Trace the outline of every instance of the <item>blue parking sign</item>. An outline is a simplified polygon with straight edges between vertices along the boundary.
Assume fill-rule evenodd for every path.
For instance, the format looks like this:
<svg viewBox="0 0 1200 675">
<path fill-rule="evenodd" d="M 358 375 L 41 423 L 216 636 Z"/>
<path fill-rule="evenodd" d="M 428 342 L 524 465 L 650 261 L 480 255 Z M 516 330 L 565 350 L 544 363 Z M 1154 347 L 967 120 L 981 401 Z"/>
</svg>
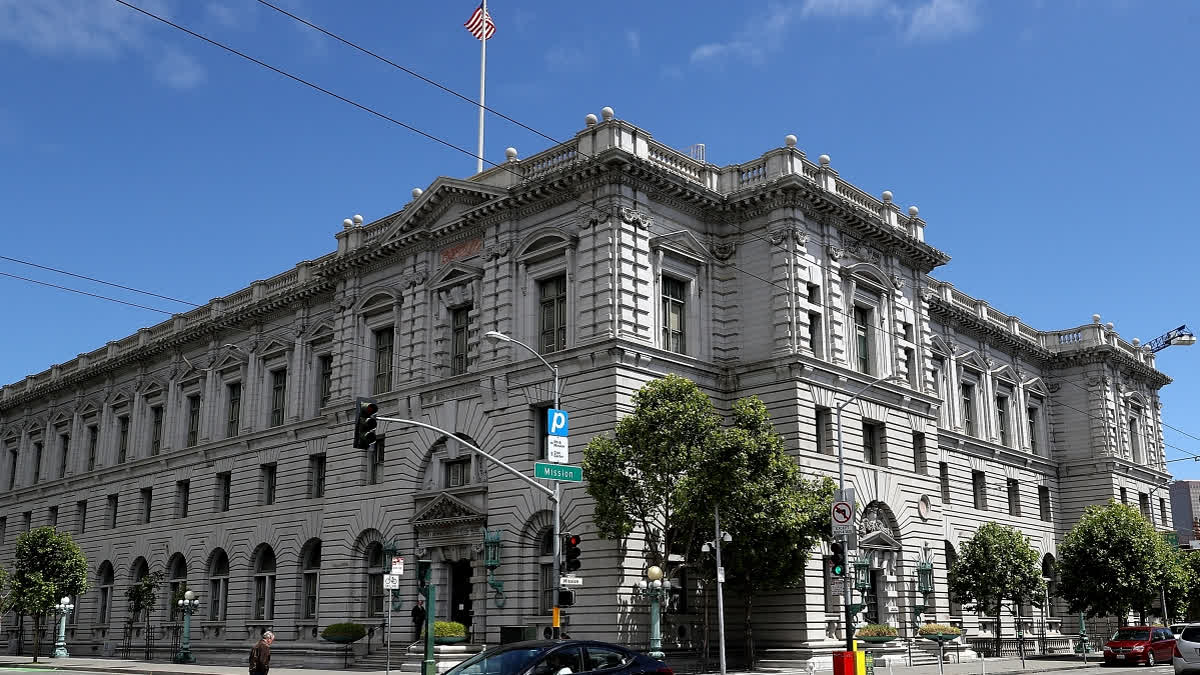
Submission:
<svg viewBox="0 0 1200 675">
<path fill-rule="evenodd" d="M 565 410 L 551 409 L 547 409 L 547 435 L 568 437 L 568 414 Z"/>
</svg>

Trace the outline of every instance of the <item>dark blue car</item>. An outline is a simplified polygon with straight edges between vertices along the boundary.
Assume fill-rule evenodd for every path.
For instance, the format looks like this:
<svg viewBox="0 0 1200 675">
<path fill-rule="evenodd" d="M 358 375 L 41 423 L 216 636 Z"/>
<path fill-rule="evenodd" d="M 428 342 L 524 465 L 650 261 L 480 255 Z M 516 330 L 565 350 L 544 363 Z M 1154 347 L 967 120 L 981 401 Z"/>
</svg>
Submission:
<svg viewBox="0 0 1200 675">
<path fill-rule="evenodd" d="M 673 671 L 665 663 L 618 645 L 589 640 L 538 640 L 501 645 L 484 651 L 448 670 L 444 675 L 575 675 L 585 673 L 601 675 L 673 675 Z"/>
</svg>

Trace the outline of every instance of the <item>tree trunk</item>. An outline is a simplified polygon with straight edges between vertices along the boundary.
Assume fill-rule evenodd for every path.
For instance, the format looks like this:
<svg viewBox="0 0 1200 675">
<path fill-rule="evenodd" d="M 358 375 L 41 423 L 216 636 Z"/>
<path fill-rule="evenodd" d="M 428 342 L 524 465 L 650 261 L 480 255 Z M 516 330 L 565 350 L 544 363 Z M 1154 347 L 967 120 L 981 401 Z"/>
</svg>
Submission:
<svg viewBox="0 0 1200 675">
<path fill-rule="evenodd" d="M 1003 603 L 1002 601 L 998 603 L 995 616 L 996 620 L 995 629 L 995 657 L 1002 657 L 1002 607 Z"/>
<path fill-rule="evenodd" d="M 744 642 L 746 666 L 747 670 L 753 670 L 756 662 L 756 656 L 754 648 L 752 625 L 752 602 L 753 596 L 751 592 L 747 589 L 744 599 Z"/>
<path fill-rule="evenodd" d="M 34 664 L 38 662 L 38 658 L 40 642 L 41 624 L 42 620 L 40 616 L 33 617 L 34 621 L 33 660 Z"/>
</svg>

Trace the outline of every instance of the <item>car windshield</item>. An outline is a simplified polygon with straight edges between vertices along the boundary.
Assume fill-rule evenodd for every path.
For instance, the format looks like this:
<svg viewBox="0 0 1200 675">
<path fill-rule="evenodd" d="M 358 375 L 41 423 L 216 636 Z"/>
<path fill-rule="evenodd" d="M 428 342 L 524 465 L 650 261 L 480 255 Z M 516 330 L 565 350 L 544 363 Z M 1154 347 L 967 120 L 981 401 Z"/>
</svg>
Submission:
<svg viewBox="0 0 1200 675">
<path fill-rule="evenodd" d="M 1124 628 L 1117 631 L 1113 637 L 1113 641 L 1147 641 L 1150 637 L 1149 630 L 1145 629 L 1138 629 Z"/>
<path fill-rule="evenodd" d="M 532 664 L 544 651 L 546 647 L 527 647 L 525 648 L 511 648 L 485 651 L 458 665 L 446 672 L 445 675 L 518 675 L 528 669 Z"/>
</svg>

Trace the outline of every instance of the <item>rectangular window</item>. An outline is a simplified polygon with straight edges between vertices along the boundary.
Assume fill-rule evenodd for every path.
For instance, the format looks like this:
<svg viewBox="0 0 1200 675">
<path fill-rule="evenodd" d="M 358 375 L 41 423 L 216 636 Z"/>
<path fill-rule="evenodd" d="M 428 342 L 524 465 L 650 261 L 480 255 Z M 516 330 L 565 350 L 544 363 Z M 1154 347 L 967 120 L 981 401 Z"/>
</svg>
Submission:
<svg viewBox="0 0 1200 675">
<path fill-rule="evenodd" d="M 662 308 L 662 348 L 675 353 L 686 354 L 686 299 L 687 285 L 684 281 L 663 275 L 661 296 Z"/>
<path fill-rule="evenodd" d="M 59 506 L 51 506 L 48 510 L 48 519 L 50 526 L 56 528 L 58 524 L 59 510 Z"/>
<path fill-rule="evenodd" d="M 145 525 L 151 521 L 152 499 L 152 488 L 144 488 L 140 490 L 140 522 Z"/>
<path fill-rule="evenodd" d="M 1159 501 L 1159 511 L 1160 525 L 1165 526 L 1169 524 L 1166 499 L 1160 496 Z"/>
<path fill-rule="evenodd" d="M 216 475 L 217 482 L 216 485 L 216 510 L 219 512 L 226 512 L 230 510 L 231 496 L 231 472 L 221 472 Z"/>
<path fill-rule="evenodd" d="M 305 570 L 303 573 L 303 617 L 307 619 L 312 619 L 317 617 L 319 570 Z"/>
<path fill-rule="evenodd" d="M 1150 512 L 1150 502 L 1149 495 L 1145 493 L 1139 493 L 1139 508 L 1144 518 L 1153 523 L 1152 515 Z"/>
<path fill-rule="evenodd" d="M 326 468 L 326 454 L 318 454 L 310 456 L 309 461 L 309 498 L 323 498 L 325 494 Z"/>
<path fill-rule="evenodd" d="M 118 504 L 118 494 L 107 495 L 106 507 L 107 511 L 107 521 L 109 529 L 113 529 L 117 527 Z"/>
<path fill-rule="evenodd" d="M 91 425 L 87 427 L 88 439 L 87 471 L 90 472 L 95 469 L 98 449 L 99 428 L 95 425 Z"/>
<path fill-rule="evenodd" d="M 197 395 L 187 397 L 188 405 L 188 420 L 186 446 L 191 448 L 197 444 L 199 436 L 201 397 Z"/>
<path fill-rule="evenodd" d="M 968 435 L 975 435 L 974 408 L 974 403 L 975 389 L 973 385 L 964 383 L 961 387 L 962 410 L 963 422 L 963 432 Z"/>
<path fill-rule="evenodd" d="M 807 301 L 811 304 L 821 306 L 822 304 L 821 299 L 820 288 L 819 284 L 809 283 L 807 285 Z"/>
<path fill-rule="evenodd" d="M 333 359 L 332 355 L 324 355 L 319 357 L 318 361 L 318 365 L 320 373 L 320 395 L 319 402 L 321 407 L 325 406 L 330 402 L 332 394 L 333 366 Z"/>
<path fill-rule="evenodd" d="M 1009 404 L 1009 397 L 1005 396 L 997 396 L 995 400 L 997 415 L 997 421 L 999 440 L 1000 444 L 1006 446 L 1010 446 L 1009 437 L 1009 418 L 1008 414 Z"/>
<path fill-rule="evenodd" d="M 40 480 L 40 474 L 43 457 L 43 445 L 40 441 L 33 444 L 34 451 L 33 474 L 33 484 L 37 484 Z"/>
<path fill-rule="evenodd" d="M 58 478 L 65 478 L 66 476 L 69 461 L 70 445 L 70 434 L 60 434 L 60 460 L 58 470 Z"/>
<path fill-rule="evenodd" d="M 233 383 L 227 385 L 227 399 L 228 400 L 226 438 L 233 438 L 239 435 L 240 431 L 240 421 L 242 390 L 241 382 Z"/>
<path fill-rule="evenodd" d="M 392 387 L 393 360 L 394 354 L 394 326 L 390 326 L 374 331 L 375 349 L 375 373 L 372 393 L 378 394 L 391 391 Z"/>
<path fill-rule="evenodd" d="M 540 610 L 541 614 L 551 614 L 553 609 L 553 595 L 555 587 L 553 576 L 553 563 L 544 563 L 540 565 Z"/>
<path fill-rule="evenodd" d="M 925 445 L 925 435 L 920 432 L 913 432 L 912 439 L 914 454 L 914 467 L 916 472 L 923 475 L 928 475 L 927 452 Z"/>
<path fill-rule="evenodd" d="M 384 451 L 385 437 L 379 437 L 371 446 L 368 452 L 368 459 L 370 463 L 369 470 L 369 484 L 377 484 L 383 481 L 384 475 Z"/>
<path fill-rule="evenodd" d="M 6 542 L 7 517 L 0 517 L 0 545 Z"/>
<path fill-rule="evenodd" d="M 535 429 L 534 438 L 534 443 L 536 450 L 535 459 L 545 460 L 548 459 L 548 443 L 547 439 L 548 431 L 548 412 L 552 407 L 549 405 L 536 405 L 532 407 L 534 418 L 534 425 Z"/>
<path fill-rule="evenodd" d="M 944 462 L 939 462 L 939 479 L 943 504 L 949 504 L 951 501 L 951 493 L 950 476 L 948 463 Z"/>
<path fill-rule="evenodd" d="M 279 369 L 271 372 L 272 384 L 271 413 L 271 426 L 279 426 L 284 423 L 285 417 L 287 374 L 286 369 Z"/>
<path fill-rule="evenodd" d="M 1050 491 L 1048 486 L 1038 486 L 1039 516 L 1042 521 L 1049 522 L 1052 520 L 1050 497 Z"/>
<path fill-rule="evenodd" d="M 566 349 L 567 323 L 567 309 L 566 276 L 564 274 L 539 282 L 539 296 L 540 300 L 539 317 L 540 322 L 539 335 L 539 352 L 544 354 Z"/>
<path fill-rule="evenodd" d="M 817 452 L 824 454 L 834 454 L 836 451 L 834 444 L 833 412 L 829 408 L 823 407 L 817 407 L 815 410 L 815 424 L 816 446 Z"/>
<path fill-rule="evenodd" d="M 9 464 L 8 485 L 8 489 L 11 490 L 15 489 L 17 475 L 19 454 L 17 449 L 14 448 L 9 450 Z"/>
<path fill-rule="evenodd" d="M 857 370 L 865 374 L 871 374 L 871 332 L 870 309 L 858 306 L 854 307 L 854 317 L 855 339 Z"/>
<path fill-rule="evenodd" d="M 176 493 L 175 516 L 180 519 L 188 517 L 190 497 L 190 480 L 183 480 L 176 483 Z"/>
<path fill-rule="evenodd" d="M 81 500 L 76 502 L 76 522 L 78 531 L 81 535 L 86 532 L 87 516 L 87 500 Z"/>
<path fill-rule="evenodd" d="M 162 436 L 164 416 L 164 408 L 161 406 L 153 406 L 151 409 L 152 419 L 151 440 L 150 455 L 154 456 L 160 453 L 162 445 Z"/>
<path fill-rule="evenodd" d="M 32 511 L 27 511 L 23 513 L 23 531 L 28 532 L 32 529 Z"/>
<path fill-rule="evenodd" d="M 817 312 L 808 312 L 808 335 L 810 343 L 810 347 L 814 355 L 820 359 L 824 356 L 822 335 L 821 318 L 821 314 Z"/>
<path fill-rule="evenodd" d="M 117 459 L 117 463 L 124 463 L 128 455 L 128 446 L 130 426 L 130 418 L 127 416 L 123 416 L 118 419 L 119 433 Z"/>
<path fill-rule="evenodd" d="M 974 508 L 978 510 L 987 510 L 987 490 L 985 473 L 981 471 L 972 471 L 972 481 L 974 501 Z"/>
<path fill-rule="evenodd" d="M 260 467 L 261 471 L 262 485 L 262 504 L 267 505 L 274 504 L 276 499 L 276 488 L 277 468 L 275 464 L 265 464 Z"/>
<path fill-rule="evenodd" d="M 1007 490 L 1008 512 L 1010 516 L 1018 517 L 1021 515 L 1019 482 L 1015 479 L 1007 479 Z"/>
<path fill-rule="evenodd" d="M 916 364 L 915 353 L 912 348 L 905 347 L 903 351 L 908 384 L 914 388 L 918 388 L 920 383 L 919 373 Z"/>
<path fill-rule="evenodd" d="M 467 372 L 467 367 L 470 306 L 453 310 L 452 317 L 451 364 L 451 375 L 459 375 Z"/>
<path fill-rule="evenodd" d="M 1120 500 L 1122 504 L 1128 504 L 1128 499 L 1127 490 L 1125 487 L 1121 487 L 1119 491 Z"/>
<path fill-rule="evenodd" d="M 1037 407 L 1029 407 L 1027 410 L 1027 420 L 1030 449 L 1033 454 L 1038 454 L 1039 450 L 1040 422 L 1040 409 Z"/>
<path fill-rule="evenodd" d="M 470 482 L 470 459 L 461 459 L 463 460 L 447 461 L 445 465 L 446 478 L 445 483 L 448 488 L 463 486 Z"/>
<path fill-rule="evenodd" d="M 862 427 L 863 437 L 863 445 L 864 461 L 870 464 L 876 465 L 880 465 L 882 460 L 880 443 L 881 441 L 882 430 L 879 425 L 869 422 L 864 422 Z"/>
</svg>

